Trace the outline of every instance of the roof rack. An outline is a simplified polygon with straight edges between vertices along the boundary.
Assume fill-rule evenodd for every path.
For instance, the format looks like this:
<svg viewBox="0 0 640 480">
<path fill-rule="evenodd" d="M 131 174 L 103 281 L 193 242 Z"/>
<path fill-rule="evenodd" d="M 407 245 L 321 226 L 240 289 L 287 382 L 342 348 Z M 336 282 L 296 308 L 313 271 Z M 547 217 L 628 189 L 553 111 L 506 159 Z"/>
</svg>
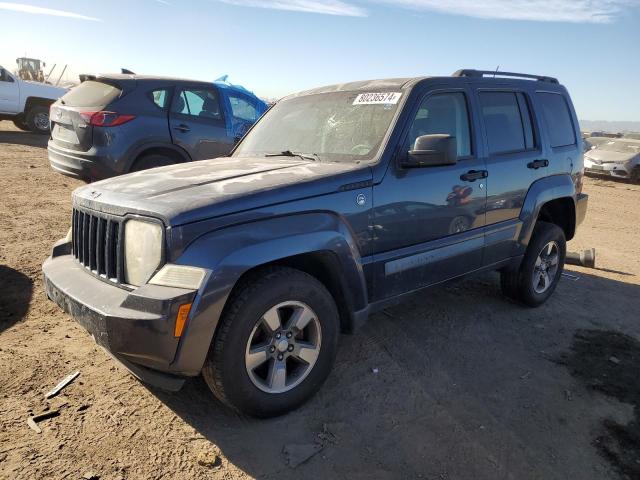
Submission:
<svg viewBox="0 0 640 480">
<path fill-rule="evenodd" d="M 509 77 L 530 79 L 545 82 L 558 84 L 559 82 L 557 78 L 546 76 L 542 76 L 527 74 L 498 71 L 491 71 L 468 69 L 461 69 L 452 74 L 453 77 L 465 77 L 482 78 L 486 76 L 501 77 Z"/>
</svg>

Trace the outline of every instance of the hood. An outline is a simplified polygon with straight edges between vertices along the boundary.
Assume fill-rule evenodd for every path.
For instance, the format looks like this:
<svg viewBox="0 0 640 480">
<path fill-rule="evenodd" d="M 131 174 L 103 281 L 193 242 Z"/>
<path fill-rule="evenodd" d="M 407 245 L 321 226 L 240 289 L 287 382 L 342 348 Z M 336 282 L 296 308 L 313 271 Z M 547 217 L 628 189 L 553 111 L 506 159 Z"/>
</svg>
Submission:
<svg viewBox="0 0 640 480">
<path fill-rule="evenodd" d="M 101 181 L 81 187 L 74 192 L 74 205 L 117 215 L 140 214 L 159 217 L 168 225 L 176 226 L 210 218 L 338 191 L 346 184 L 371 181 L 371 169 L 366 164 L 315 162 L 286 157 L 252 158 L 225 157 L 221 158 L 168 166 L 134 173 Z"/>
<path fill-rule="evenodd" d="M 39 82 L 31 81 L 23 81 L 23 84 L 27 86 L 29 92 L 33 92 L 34 96 L 36 94 L 39 96 L 48 98 L 56 100 L 63 95 L 67 93 L 68 89 Z"/>
<path fill-rule="evenodd" d="M 585 157 L 597 162 L 604 163 L 611 163 L 618 162 L 623 163 L 631 160 L 638 154 L 630 153 L 624 153 L 607 150 L 604 150 L 596 148 L 585 153 Z"/>
</svg>

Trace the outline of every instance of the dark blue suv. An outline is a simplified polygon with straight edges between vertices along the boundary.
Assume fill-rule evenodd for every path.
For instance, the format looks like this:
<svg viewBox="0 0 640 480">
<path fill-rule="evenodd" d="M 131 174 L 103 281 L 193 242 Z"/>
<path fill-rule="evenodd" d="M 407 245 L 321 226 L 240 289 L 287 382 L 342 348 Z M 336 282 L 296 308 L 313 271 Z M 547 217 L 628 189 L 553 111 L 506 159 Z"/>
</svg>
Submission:
<svg viewBox="0 0 640 480">
<path fill-rule="evenodd" d="M 452 76 L 362 81 L 319 88 L 280 99 L 252 128 L 228 157 L 133 173 L 76 189 L 73 195 L 72 230 L 55 245 L 43 268 L 47 294 L 95 336 L 95 340 L 144 381 L 170 389 L 179 389 L 187 378 L 202 374 L 214 394 L 227 405 L 253 416 L 272 416 L 297 407 L 319 389 L 333 365 L 339 331 L 354 331 L 369 315 L 410 294 L 475 272 L 499 270 L 504 295 L 532 308 L 549 300 L 560 280 L 568 242 L 585 216 L 588 198 L 582 193 L 583 151 L 578 122 L 567 90 L 554 77 L 462 70 Z"/>
<path fill-rule="evenodd" d="M 161 166 L 227 155 L 242 136 L 267 108 L 266 103 L 244 88 L 222 81 L 206 82 L 125 74 L 113 75 L 83 76 L 85 80 L 53 104 L 50 110 L 51 138 L 48 144 L 49 161 L 53 169 L 63 174 L 90 182 L 130 172 Z"/>
</svg>

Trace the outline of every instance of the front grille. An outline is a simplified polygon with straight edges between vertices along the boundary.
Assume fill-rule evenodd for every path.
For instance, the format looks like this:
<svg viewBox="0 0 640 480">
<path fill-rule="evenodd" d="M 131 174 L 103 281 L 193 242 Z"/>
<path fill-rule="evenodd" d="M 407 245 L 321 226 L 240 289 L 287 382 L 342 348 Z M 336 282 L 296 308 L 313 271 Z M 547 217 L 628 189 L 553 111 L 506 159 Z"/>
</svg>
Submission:
<svg viewBox="0 0 640 480">
<path fill-rule="evenodd" d="M 117 283 L 124 283 L 123 266 L 122 231 L 122 218 L 105 216 L 94 213 L 73 209 L 72 226 L 72 253 L 79 263 L 96 275 Z"/>
</svg>

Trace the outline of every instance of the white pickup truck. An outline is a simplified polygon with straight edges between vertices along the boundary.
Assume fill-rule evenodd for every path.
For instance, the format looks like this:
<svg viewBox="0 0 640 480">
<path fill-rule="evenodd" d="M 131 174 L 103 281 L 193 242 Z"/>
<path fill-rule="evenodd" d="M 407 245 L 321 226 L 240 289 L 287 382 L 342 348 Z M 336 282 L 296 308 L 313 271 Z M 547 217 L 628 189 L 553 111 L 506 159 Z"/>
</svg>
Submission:
<svg viewBox="0 0 640 480">
<path fill-rule="evenodd" d="M 0 65 L 0 120 L 12 120 L 18 128 L 44 134 L 49 134 L 49 106 L 66 93 L 66 89 L 38 82 L 24 81 Z"/>
</svg>

